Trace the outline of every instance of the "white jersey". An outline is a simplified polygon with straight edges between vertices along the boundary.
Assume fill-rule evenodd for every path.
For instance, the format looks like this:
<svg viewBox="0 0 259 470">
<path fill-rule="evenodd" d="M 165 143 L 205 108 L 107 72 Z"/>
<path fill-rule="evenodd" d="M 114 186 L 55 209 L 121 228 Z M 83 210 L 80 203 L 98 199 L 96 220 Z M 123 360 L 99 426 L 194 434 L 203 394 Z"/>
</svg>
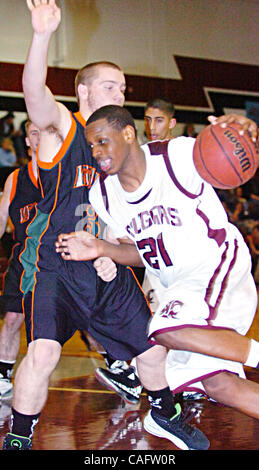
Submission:
<svg viewBox="0 0 259 470">
<path fill-rule="evenodd" d="M 141 185 L 136 191 L 128 193 L 122 187 L 116 174 L 105 178 L 100 177 L 90 191 L 90 200 L 96 211 L 106 224 L 110 226 L 116 238 L 128 236 L 136 245 L 146 268 L 160 278 L 162 284 L 167 287 L 177 280 L 184 279 L 186 284 L 195 278 L 198 283 L 200 279 L 211 277 L 219 264 L 225 250 L 234 244 L 235 237 L 239 235 L 238 231 L 229 223 L 224 209 L 213 188 L 201 179 L 194 166 L 192 155 L 195 140 L 191 138 L 181 137 L 168 141 L 159 141 L 146 144 L 142 146 L 146 157 L 146 175 Z"/>
<path fill-rule="evenodd" d="M 248 248 L 238 230 L 229 223 L 224 209 L 213 188 L 201 179 L 194 166 L 192 156 L 194 142 L 192 138 L 180 137 L 169 141 L 147 143 L 142 147 L 146 157 L 146 175 L 140 187 L 134 192 L 128 193 L 123 190 L 117 176 L 100 177 L 90 191 L 90 200 L 97 213 L 112 230 L 117 238 L 127 236 L 135 242 L 144 263 L 148 270 L 160 278 L 163 288 L 151 278 L 151 292 L 153 286 L 156 296 L 156 311 L 149 324 L 147 333 L 150 341 L 156 343 L 156 334 L 188 326 L 232 329 L 243 335 L 247 333 L 255 315 L 257 300 L 257 293 L 251 273 L 251 261 Z M 170 350 L 167 357 L 166 372 L 168 383 L 173 393 L 189 390 L 204 391 L 202 380 L 221 371 L 229 371 L 245 378 L 242 364 L 196 353 Z"/>
</svg>

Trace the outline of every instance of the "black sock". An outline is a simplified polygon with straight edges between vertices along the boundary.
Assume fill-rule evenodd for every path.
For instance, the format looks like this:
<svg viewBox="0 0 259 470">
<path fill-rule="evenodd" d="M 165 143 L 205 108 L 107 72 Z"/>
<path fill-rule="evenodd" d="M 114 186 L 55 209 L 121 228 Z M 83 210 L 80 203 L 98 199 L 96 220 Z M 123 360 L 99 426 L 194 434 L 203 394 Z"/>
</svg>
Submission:
<svg viewBox="0 0 259 470">
<path fill-rule="evenodd" d="M 34 428 L 38 422 L 39 417 L 40 413 L 33 415 L 25 415 L 18 412 L 13 408 L 12 409 L 12 418 L 11 433 L 20 436 L 26 437 L 30 437 L 31 438 L 33 434 Z"/>
<path fill-rule="evenodd" d="M 112 367 L 111 366 L 115 361 L 115 359 L 111 357 L 106 353 L 108 352 L 100 351 L 102 352 L 98 352 L 103 356 L 103 358 L 107 367 L 108 368 Z"/>
<path fill-rule="evenodd" d="M 169 387 L 166 387 L 165 389 L 153 391 L 146 390 L 149 402 L 150 402 L 151 410 L 153 409 L 155 411 L 159 414 L 160 414 L 166 417 L 171 418 L 175 413 L 174 399 L 171 391 Z"/>
<path fill-rule="evenodd" d="M 15 361 L 10 362 L 4 361 L 0 361 L 0 378 L 9 379 L 11 378 L 12 372 L 13 367 L 15 363 Z"/>
</svg>

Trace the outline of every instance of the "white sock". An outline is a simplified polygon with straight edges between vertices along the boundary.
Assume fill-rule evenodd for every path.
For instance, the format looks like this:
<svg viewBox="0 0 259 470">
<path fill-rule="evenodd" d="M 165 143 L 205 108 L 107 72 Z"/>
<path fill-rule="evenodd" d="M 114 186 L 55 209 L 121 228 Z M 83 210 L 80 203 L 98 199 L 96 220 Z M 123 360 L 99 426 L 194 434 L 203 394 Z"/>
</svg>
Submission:
<svg viewBox="0 0 259 470">
<path fill-rule="evenodd" d="M 259 364 L 259 342 L 256 341 L 252 339 L 250 341 L 250 351 L 247 360 L 244 365 L 250 367 L 257 367 Z"/>
</svg>

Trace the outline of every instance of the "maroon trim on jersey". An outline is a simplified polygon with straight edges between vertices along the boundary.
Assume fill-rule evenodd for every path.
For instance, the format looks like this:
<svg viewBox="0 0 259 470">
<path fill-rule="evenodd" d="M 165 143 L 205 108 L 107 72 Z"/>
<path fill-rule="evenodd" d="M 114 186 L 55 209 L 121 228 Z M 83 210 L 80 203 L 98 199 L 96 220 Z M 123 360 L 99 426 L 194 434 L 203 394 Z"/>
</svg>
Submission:
<svg viewBox="0 0 259 470">
<path fill-rule="evenodd" d="M 230 243 L 226 242 L 226 247 L 223 253 L 222 252 L 221 260 L 212 277 L 209 282 L 208 286 L 206 290 L 205 298 L 205 302 L 209 305 L 209 301 L 212 295 L 213 290 L 215 282 L 226 260 L 227 256 L 227 252 L 229 248 L 229 244 Z M 209 307 L 211 313 L 212 307 Z"/>
<path fill-rule="evenodd" d="M 219 306 L 225 292 L 227 285 L 229 276 L 236 262 L 238 249 L 238 243 L 236 238 L 234 242 L 235 246 L 233 256 L 231 261 L 230 261 L 228 269 L 221 283 L 221 288 L 214 307 L 209 304 L 210 299 L 213 291 L 213 286 L 216 280 L 217 276 L 218 276 L 223 265 L 226 260 L 227 252 L 229 248 L 228 242 L 226 242 L 226 248 L 222 255 L 221 261 L 219 265 L 216 269 L 209 283 L 208 287 L 206 291 L 205 300 L 209 307 L 210 312 L 208 321 L 210 322 L 216 318 Z"/>
<path fill-rule="evenodd" d="M 103 172 L 101 172 L 99 179 L 99 180 L 101 191 L 102 196 L 104 205 L 107 212 L 109 213 L 109 204 L 107 190 L 106 192 L 105 179 L 107 178 L 107 174 L 106 174 Z"/>
<path fill-rule="evenodd" d="M 209 220 L 205 213 L 202 211 L 197 207 L 196 210 L 197 215 L 201 217 L 205 223 L 208 229 L 208 237 L 215 240 L 219 247 L 223 244 L 226 238 L 226 230 L 222 228 L 223 229 L 214 229 L 210 228 L 209 224 Z"/>
<path fill-rule="evenodd" d="M 153 188 L 151 188 L 142 198 L 138 200 L 133 202 L 127 201 L 128 204 L 133 204 L 131 205 L 137 204 L 145 200 L 150 194 Z"/>
<path fill-rule="evenodd" d="M 197 387 L 188 387 L 191 385 L 201 381 L 209 378 L 223 372 L 228 372 L 232 373 L 236 375 L 236 373 L 230 370 L 224 369 L 218 369 L 214 371 L 213 372 L 201 375 L 199 375 L 191 380 L 182 384 L 178 387 L 174 389 L 170 389 L 174 394 L 184 392 L 191 392 L 189 391 L 201 393 L 206 397 L 209 398 L 204 389 Z"/>
<path fill-rule="evenodd" d="M 172 168 L 168 153 L 168 145 L 170 141 L 171 140 L 166 140 L 168 141 L 157 141 L 148 143 L 151 155 L 157 155 L 162 154 L 168 172 L 170 177 L 178 189 L 189 198 L 194 199 L 200 196 L 203 192 L 204 187 L 204 183 L 202 183 L 201 188 L 201 190 L 199 194 L 195 194 L 191 193 L 182 186 L 177 179 Z"/>
</svg>

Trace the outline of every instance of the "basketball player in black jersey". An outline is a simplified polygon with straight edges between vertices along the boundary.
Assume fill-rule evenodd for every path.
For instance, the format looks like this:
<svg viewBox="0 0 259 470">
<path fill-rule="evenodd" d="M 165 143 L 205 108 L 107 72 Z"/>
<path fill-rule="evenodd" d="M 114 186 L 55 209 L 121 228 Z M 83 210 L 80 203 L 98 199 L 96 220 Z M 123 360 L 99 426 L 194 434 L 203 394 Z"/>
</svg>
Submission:
<svg viewBox="0 0 259 470">
<path fill-rule="evenodd" d="M 89 189 L 101 172 L 84 138 L 84 128 L 86 121 L 93 111 L 106 104 L 124 105 L 125 77 L 119 66 L 105 62 L 88 65 L 79 72 L 76 78 L 76 91 L 80 111 L 73 116 L 64 105 L 56 102 L 52 94 L 45 84 L 47 72 L 47 56 L 50 38 L 60 23 L 61 13 L 54 0 L 26 1 L 31 12 L 34 33 L 23 75 L 23 87 L 26 105 L 31 119 L 39 126 L 41 133 L 38 164 L 40 185 L 43 197 L 37 206 L 35 217 L 27 229 L 28 236 L 20 258 L 24 268 L 21 285 L 23 292 L 28 351 L 17 371 L 15 379 L 11 431 L 4 440 L 4 449 L 30 449 L 33 432 L 47 397 L 49 378 L 59 359 L 63 344 L 79 329 L 86 329 L 112 357 L 124 360 L 136 359 L 140 379 L 146 388 L 151 407 L 155 430 L 152 434 L 167 438 L 182 448 L 189 449 L 207 449 L 209 445 L 207 438 L 198 430 L 187 423 L 179 408 L 175 406 L 165 375 L 166 348 L 159 346 L 151 346 L 146 339 L 146 329 L 150 316 L 149 308 L 130 270 L 118 265 L 116 279 L 105 284 L 97 275 L 92 262 L 65 262 L 55 249 L 55 242 L 59 234 L 78 230 L 79 214 L 86 213 L 87 230 L 97 236 L 99 228 L 99 223 L 89 202 Z"/>
<path fill-rule="evenodd" d="M 13 369 L 19 349 L 20 341 L 20 329 L 23 322 L 22 292 L 20 290 L 20 280 L 23 272 L 23 268 L 19 260 L 20 249 L 23 244 L 26 237 L 26 230 L 29 224 L 35 215 L 35 208 L 41 197 L 41 192 L 38 184 L 37 159 L 36 151 L 39 144 L 40 134 L 40 130 L 29 119 L 25 125 L 26 136 L 25 140 L 31 160 L 24 166 L 14 171 L 8 176 L 0 202 L 0 236 L 3 235 L 9 216 L 14 230 L 13 235 L 14 241 L 14 245 L 11 258 L 3 279 L 3 287 L 2 294 L 0 298 L 1 307 L 4 314 L 4 319 L 2 328 L 0 334 L 0 397 L 2 400 L 10 398 L 12 391 L 12 387 L 11 377 Z M 115 270 L 112 261 L 108 264 L 99 261 L 100 266 L 100 270 L 96 267 L 98 273 L 103 279 L 108 280 Z M 107 277 L 106 271 L 108 267 L 111 271 Z"/>
<path fill-rule="evenodd" d="M 19 259 L 20 248 L 26 237 L 26 229 L 29 223 L 35 215 L 35 206 L 42 196 L 37 181 L 37 160 L 36 151 L 39 141 L 40 131 L 31 121 L 27 121 L 25 126 L 26 134 L 26 144 L 29 148 L 31 159 L 28 164 L 16 170 L 9 175 L 6 181 L 2 197 L 0 203 L 0 237 L 3 233 L 10 217 L 14 230 L 13 234 L 14 244 L 10 261 L 6 272 L 4 276 L 3 289 L 2 295 L 0 299 L 2 309 L 5 315 L 3 324 L 0 335 L 0 395 L 1 399 L 9 398 L 12 392 L 12 384 L 10 379 L 13 367 L 15 363 L 19 349 L 20 339 L 20 329 L 23 322 L 22 307 L 22 294 L 19 288 L 21 275 L 23 269 Z"/>
</svg>

